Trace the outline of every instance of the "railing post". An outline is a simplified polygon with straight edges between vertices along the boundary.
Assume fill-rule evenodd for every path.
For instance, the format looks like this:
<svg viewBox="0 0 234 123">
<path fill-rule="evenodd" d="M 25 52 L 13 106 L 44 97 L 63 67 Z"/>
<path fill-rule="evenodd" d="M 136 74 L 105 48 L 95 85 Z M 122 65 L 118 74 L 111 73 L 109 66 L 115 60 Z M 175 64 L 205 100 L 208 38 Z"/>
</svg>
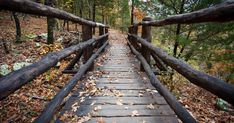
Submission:
<svg viewBox="0 0 234 123">
<path fill-rule="evenodd" d="M 105 27 L 105 34 L 108 33 L 108 27 Z"/>
<path fill-rule="evenodd" d="M 137 25 L 133 25 L 132 28 L 132 34 L 138 35 L 138 26 Z M 134 37 L 131 42 L 135 49 L 139 50 L 139 47 L 137 41 L 134 40 Z"/>
<path fill-rule="evenodd" d="M 104 35 L 105 34 L 104 29 L 105 28 L 100 26 L 99 29 L 99 36 Z M 105 40 L 100 40 L 100 42 L 99 42 L 97 47 L 101 47 L 103 45 L 104 41 Z"/>
<path fill-rule="evenodd" d="M 142 25 L 142 38 L 148 40 L 146 41 L 151 42 L 152 37 L 151 32 L 151 27 L 146 25 Z M 141 53 L 148 63 L 150 66 L 150 52 L 149 48 L 146 47 L 142 45 L 141 49 Z M 142 21 L 151 21 L 154 20 L 150 17 L 144 17 Z M 141 63 L 141 71 L 144 71 L 144 69 Z"/>
<path fill-rule="evenodd" d="M 92 38 L 92 27 L 87 25 L 82 25 L 82 40 L 84 41 L 88 40 Z M 91 45 L 89 46 L 83 50 L 84 62 L 85 64 L 92 55 L 93 53 L 93 46 Z M 90 70 L 92 70 L 94 65 L 93 63 L 89 69 Z"/>
</svg>

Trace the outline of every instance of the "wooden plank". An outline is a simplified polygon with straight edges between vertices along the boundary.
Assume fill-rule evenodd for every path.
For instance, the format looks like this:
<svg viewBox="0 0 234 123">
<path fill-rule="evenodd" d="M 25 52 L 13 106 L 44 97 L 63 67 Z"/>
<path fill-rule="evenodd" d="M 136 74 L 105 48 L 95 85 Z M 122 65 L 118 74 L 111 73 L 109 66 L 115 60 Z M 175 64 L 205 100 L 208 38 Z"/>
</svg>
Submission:
<svg viewBox="0 0 234 123">
<path fill-rule="evenodd" d="M 148 97 L 92 97 L 85 100 L 86 101 L 80 104 L 84 104 L 88 105 L 92 104 L 95 100 L 96 102 L 96 104 L 105 105 L 105 104 L 116 105 L 117 100 L 118 101 L 122 101 L 120 102 L 124 105 L 147 105 L 151 103 L 154 104 L 163 105 L 167 105 L 167 104 L 164 98 L 163 97 L 159 97 L 156 99 Z"/>
<path fill-rule="evenodd" d="M 109 105 L 91 105 L 93 106 L 87 105 L 81 105 L 80 108 L 77 109 L 76 114 L 79 116 L 86 116 L 89 112 L 94 117 L 131 117 L 133 111 L 135 110 L 138 112 L 139 116 L 153 116 L 170 115 L 174 116 L 175 114 L 170 108 L 168 105 L 154 105 L 155 109 L 149 109 L 148 110 L 147 105 L 141 105 L 127 106 Z M 94 109 L 98 107 L 102 108 L 97 110 Z"/>
<path fill-rule="evenodd" d="M 102 121 L 105 123 L 178 123 L 177 117 L 176 119 L 174 116 L 155 116 L 153 117 L 106 117 L 102 118 Z M 95 123 L 101 119 L 100 117 L 96 117 L 98 118 L 93 118 L 90 120 L 85 123 Z"/>
<path fill-rule="evenodd" d="M 119 90 L 140 90 L 148 88 L 149 89 L 156 89 L 154 87 L 146 85 L 147 84 L 140 83 L 136 83 L 138 84 L 97 84 L 97 87 L 100 88 L 114 89 Z"/>
<path fill-rule="evenodd" d="M 118 78 L 100 78 L 97 80 L 97 84 L 98 82 L 101 83 L 114 83 L 112 84 L 121 83 L 135 83 L 142 82 L 142 80 L 140 79 L 135 79 L 137 78 L 132 79 L 128 79 L 120 78 L 116 79 Z"/>
<path fill-rule="evenodd" d="M 161 97 L 161 95 L 157 92 L 153 90 L 151 91 L 153 92 L 147 92 L 146 89 L 141 89 L 143 90 L 108 90 L 107 93 L 109 94 L 104 93 L 104 94 L 102 93 L 97 95 L 91 96 L 94 97 L 98 97 L 102 96 L 104 97 L 108 96 L 106 97 L 110 96 L 114 97 L 114 96 L 116 97 L 115 93 L 112 91 L 117 91 L 122 94 L 123 94 L 122 97 L 146 97 L 153 98 L 157 99 L 157 97 Z M 78 92 L 76 92 L 71 96 L 76 97 L 80 96 L 80 93 Z"/>
</svg>

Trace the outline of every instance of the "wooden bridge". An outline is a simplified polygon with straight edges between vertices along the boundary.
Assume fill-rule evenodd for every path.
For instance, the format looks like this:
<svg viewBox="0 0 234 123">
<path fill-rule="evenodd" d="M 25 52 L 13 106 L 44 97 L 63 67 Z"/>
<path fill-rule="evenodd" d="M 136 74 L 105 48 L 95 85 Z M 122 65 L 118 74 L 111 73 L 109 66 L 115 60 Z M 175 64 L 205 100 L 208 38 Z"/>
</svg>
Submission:
<svg viewBox="0 0 234 123">
<path fill-rule="evenodd" d="M 2 0 L 0 3 L 0 8 L 7 10 L 57 18 L 72 21 L 82 25 L 82 36 L 83 42 L 73 46 L 69 47 L 57 52 L 50 53 L 43 57 L 35 63 L 8 74 L 0 79 L 0 99 L 2 100 L 19 89 L 33 79 L 56 65 L 61 60 L 72 54 L 77 54 L 64 71 L 64 73 L 73 73 L 74 75 L 67 85 L 59 91 L 55 97 L 48 104 L 42 113 L 34 122 L 40 123 L 51 122 L 73 122 L 71 121 L 63 121 L 63 115 L 67 115 L 71 112 L 76 115 L 75 120 L 80 118 L 84 122 L 148 122 L 163 122 L 168 123 L 181 121 L 190 123 L 197 122 L 190 114 L 160 82 L 157 77 L 150 64 L 151 56 L 155 61 L 157 66 L 161 71 L 165 71 L 170 67 L 178 72 L 194 84 L 209 91 L 233 105 L 234 105 L 234 86 L 214 77 L 198 71 L 194 69 L 185 63 L 167 54 L 158 47 L 151 45 L 151 27 L 156 26 L 162 26 L 172 24 L 188 24 L 206 22 L 225 22 L 234 20 L 234 2 L 228 2 L 209 8 L 185 14 L 173 16 L 162 20 L 153 21 L 151 18 L 147 17 L 140 23 L 129 26 L 128 41 L 123 34 L 120 40 L 114 40 L 114 33 L 108 31 L 109 27 L 103 24 L 92 22 L 63 11 L 27 0 Z M 90 70 L 104 72 L 93 81 L 89 81 L 88 78 L 82 78 Z M 98 56 L 105 49 L 106 56 L 102 65 L 94 66 L 94 61 Z M 99 37 L 93 38 L 92 31 L 92 27 L 99 27 Z M 79 61 L 82 56 L 84 60 L 78 70 L 72 68 Z M 139 26 L 142 26 L 142 31 L 141 38 L 137 35 Z M 77 85 L 77 90 L 71 94 L 71 92 Z M 77 82 L 82 79 L 85 82 Z M 107 39 L 111 36 L 111 40 Z"/>
</svg>

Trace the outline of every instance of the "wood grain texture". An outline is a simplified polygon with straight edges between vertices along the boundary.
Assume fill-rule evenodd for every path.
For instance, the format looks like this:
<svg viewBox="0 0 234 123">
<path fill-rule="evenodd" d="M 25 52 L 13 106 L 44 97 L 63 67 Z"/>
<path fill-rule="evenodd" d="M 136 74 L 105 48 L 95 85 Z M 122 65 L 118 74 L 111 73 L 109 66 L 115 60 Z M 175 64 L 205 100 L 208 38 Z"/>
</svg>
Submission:
<svg viewBox="0 0 234 123">
<path fill-rule="evenodd" d="M 79 102 L 79 106 L 75 113 L 78 117 L 87 116 L 90 112 L 92 119 L 86 122 L 95 123 L 101 116 L 106 123 L 119 122 L 139 122 L 144 120 L 148 123 L 161 122 L 174 123 L 178 122 L 174 112 L 170 107 L 165 100 L 155 89 L 149 82 L 148 78 L 139 70 L 140 66 L 139 62 L 134 58 L 126 44 L 115 44 L 113 43 L 108 51 L 106 59 L 101 67 L 96 67 L 95 70 L 106 71 L 96 80 L 96 87 L 100 90 L 107 90 L 107 92 L 103 92 L 92 96 L 85 97 L 84 101 L 80 102 L 81 98 L 80 94 L 80 90 L 82 90 L 82 87 L 80 88 L 69 98 L 61 112 L 61 114 L 71 111 L 73 104 Z M 117 91 L 123 95 L 117 96 L 111 92 Z M 102 109 L 95 111 L 93 110 L 98 106 Z M 153 105 L 153 109 L 146 108 L 151 104 Z M 132 116 L 134 111 L 137 111 L 137 116 Z M 58 118 L 56 122 L 61 122 Z"/>
</svg>

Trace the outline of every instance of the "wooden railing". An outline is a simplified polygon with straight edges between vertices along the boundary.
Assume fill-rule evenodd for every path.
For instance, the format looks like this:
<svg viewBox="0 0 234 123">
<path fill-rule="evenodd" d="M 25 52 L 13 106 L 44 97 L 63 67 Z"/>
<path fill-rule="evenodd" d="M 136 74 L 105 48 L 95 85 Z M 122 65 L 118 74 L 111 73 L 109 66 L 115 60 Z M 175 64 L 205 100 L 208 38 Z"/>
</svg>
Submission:
<svg viewBox="0 0 234 123">
<path fill-rule="evenodd" d="M 207 22 L 225 22 L 234 20 L 234 2 L 229 1 L 222 4 L 190 13 L 183 14 L 169 17 L 165 19 L 161 20 L 154 21 L 149 17 L 145 17 L 142 22 L 133 25 L 129 27 L 129 32 L 128 37 L 129 41 L 128 43 L 133 53 L 137 55 L 137 57 L 141 62 L 141 69 L 145 71 L 149 77 L 151 83 L 159 92 L 165 99 L 180 119 L 184 122 L 192 123 L 190 122 L 196 122 L 194 118 L 190 115 L 169 91 L 169 90 L 164 87 L 157 78 L 153 72 L 150 66 L 151 55 L 157 63 L 157 65 L 160 70 L 165 70 L 167 69 L 165 65 L 169 66 L 175 70 L 186 78 L 191 82 L 196 85 L 212 93 L 225 100 L 234 106 L 234 85 L 227 83 L 220 79 L 201 72 L 194 69 L 190 66 L 184 62 L 173 57 L 168 55 L 168 54 L 158 47 L 151 44 L 151 26 L 161 26 L 173 24 L 187 24 Z M 138 32 L 137 31 L 140 24 L 142 27 L 142 33 L 141 37 L 137 36 Z"/>
<path fill-rule="evenodd" d="M 59 110 L 64 99 L 71 91 L 74 88 L 78 81 L 85 74 L 87 70 L 91 70 L 95 59 L 108 44 L 107 39 L 108 41 L 108 26 L 103 24 L 90 21 L 79 17 L 67 12 L 47 6 L 33 2 L 29 0 L 0 0 L 0 9 L 8 10 L 18 12 L 37 15 L 41 16 L 45 16 L 57 18 L 75 22 L 82 25 L 82 38 L 83 42 L 69 47 L 57 52 L 49 53 L 41 58 L 39 61 L 28 66 L 22 68 L 16 71 L 14 71 L 1 78 L 0 79 L 0 100 L 5 98 L 35 78 L 48 70 L 53 67 L 61 60 L 71 55 L 72 54 L 76 53 L 76 56 L 67 67 L 67 69 L 71 68 L 80 58 L 82 54 L 84 58 L 84 64 L 80 66 L 79 71 L 78 69 L 73 77 L 65 87 L 61 89 L 47 106 L 42 113 L 35 122 L 41 123 L 50 122 L 52 119 L 54 114 Z M 93 27 L 99 27 L 99 37 L 93 39 L 92 32 Z M 96 47 L 98 51 L 93 52 Z"/>
</svg>

